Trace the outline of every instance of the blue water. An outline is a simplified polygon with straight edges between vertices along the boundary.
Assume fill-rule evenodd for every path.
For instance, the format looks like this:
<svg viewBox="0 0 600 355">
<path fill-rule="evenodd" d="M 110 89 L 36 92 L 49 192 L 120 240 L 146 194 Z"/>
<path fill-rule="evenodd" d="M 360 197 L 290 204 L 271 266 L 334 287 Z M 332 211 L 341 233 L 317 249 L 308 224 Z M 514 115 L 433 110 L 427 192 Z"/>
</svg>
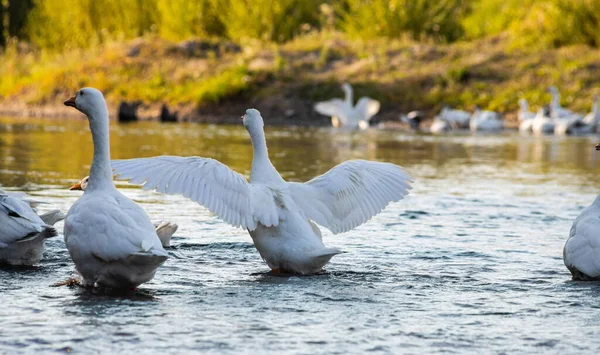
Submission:
<svg viewBox="0 0 600 355">
<path fill-rule="evenodd" d="M 74 269 L 61 237 L 49 241 L 43 263 L 32 269 L 0 269 L 0 353 L 34 352 L 119 353 L 163 352 L 339 354 L 358 353 L 428 354 L 433 353 L 557 353 L 596 353 L 600 346 L 600 283 L 573 282 L 562 262 L 562 248 L 572 221 L 600 192 L 595 137 L 576 138 L 456 135 L 445 137 L 411 135 L 398 131 L 369 131 L 347 136 L 328 129 L 273 128 L 266 131 L 272 158 L 286 179 L 304 181 L 346 159 L 359 158 L 390 161 L 404 166 L 415 178 L 414 189 L 407 198 L 351 232 L 336 235 L 323 231 L 325 243 L 348 252 L 334 257 L 323 275 L 304 277 L 270 276 L 246 232 L 224 224 L 198 205 L 178 196 L 165 196 L 122 185 L 124 193 L 139 202 L 154 220 L 170 220 L 181 226 L 172 241 L 171 256 L 152 281 L 141 286 L 138 292 L 115 294 L 72 287 L 50 287 L 67 278 Z M 91 153 L 87 128 L 83 122 L 0 119 L 0 183 L 5 187 L 23 188 L 50 204 L 42 206 L 42 212 L 56 207 L 66 211 L 80 194 L 65 189 L 88 172 Z M 250 147 L 243 128 L 195 125 L 167 126 L 151 123 L 112 127 L 113 158 L 121 158 L 162 154 L 200 155 L 218 158 L 242 173 L 249 173 Z"/>
</svg>

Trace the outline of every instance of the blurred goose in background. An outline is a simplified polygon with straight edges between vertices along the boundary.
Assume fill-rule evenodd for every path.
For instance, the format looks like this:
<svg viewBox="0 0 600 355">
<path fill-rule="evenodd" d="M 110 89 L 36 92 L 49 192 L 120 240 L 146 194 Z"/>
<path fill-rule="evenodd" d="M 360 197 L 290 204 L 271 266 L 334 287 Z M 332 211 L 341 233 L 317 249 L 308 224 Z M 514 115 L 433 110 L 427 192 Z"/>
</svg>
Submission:
<svg viewBox="0 0 600 355">
<path fill-rule="evenodd" d="M 518 113 L 519 125 L 519 131 L 523 133 L 531 133 L 532 129 L 533 121 L 536 116 L 536 113 L 529 111 L 529 107 L 528 103 L 526 99 L 523 98 L 519 100 L 519 105 L 520 109 Z"/>
<path fill-rule="evenodd" d="M 496 132 L 501 130 L 505 127 L 502 119 L 500 115 L 496 112 L 485 110 L 481 110 L 476 105 L 474 113 L 470 116 L 470 130 L 473 132 Z"/>
<path fill-rule="evenodd" d="M 434 134 L 438 134 L 450 132 L 453 128 L 450 123 L 438 117 L 435 117 L 430 127 L 430 132 Z"/>
<path fill-rule="evenodd" d="M 275 272 L 310 274 L 320 272 L 333 256 L 342 252 L 338 248 L 324 246 L 318 224 L 328 229 L 335 234 L 351 230 L 367 221 L 382 211 L 389 203 L 401 200 L 409 193 L 411 178 L 402 168 L 394 164 L 361 160 L 351 160 L 340 164 L 324 174 L 304 183 L 286 182 L 271 163 L 267 148 L 263 119 L 256 109 L 248 109 L 242 119 L 251 139 L 253 154 L 249 181 L 220 162 L 209 158 L 166 156 L 112 161 L 112 166 L 119 178 L 129 179 L 131 183 L 143 184 L 144 189 L 171 194 L 181 194 L 201 204 L 228 224 L 248 230 L 256 248 L 267 265 Z"/>
<path fill-rule="evenodd" d="M 470 127 L 471 113 L 463 110 L 453 109 L 449 108 L 448 106 L 444 106 L 440 112 L 437 117 L 442 120 L 447 122 L 452 128 L 461 129 L 466 129 Z"/>
<path fill-rule="evenodd" d="M 565 266 L 569 269 L 574 280 L 593 281 L 600 280 L 600 194 L 589 207 L 583 210 L 579 216 L 574 221 L 570 230 L 569 237 L 566 242 L 563 251 L 563 259 Z M 596 150 L 600 150 L 600 144 L 596 146 Z"/>
<path fill-rule="evenodd" d="M 557 120 L 555 128 L 555 134 L 562 135 L 578 135 L 594 133 L 597 127 L 599 118 L 598 113 L 598 96 L 594 94 L 591 112 L 584 116 L 577 114 L 572 115 L 566 118 Z"/>
<path fill-rule="evenodd" d="M 408 115 L 401 114 L 400 117 L 401 122 L 403 122 L 409 124 L 410 129 L 414 131 L 418 131 L 420 130 L 420 126 L 424 115 L 422 111 L 412 111 L 407 114 Z"/>
<path fill-rule="evenodd" d="M 33 265 L 39 262 L 43 256 L 45 239 L 57 236 L 58 234 L 55 228 L 42 220 L 33 210 L 28 204 L 19 198 L 12 197 L 2 190 L 0 190 L 0 262 L 12 265 L 24 265 L 28 266 Z"/>
<path fill-rule="evenodd" d="M 599 121 L 600 121 L 599 102 L 599 98 L 597 94 L 594 94 L 591 112 L 586 115 L 583 120 L 586 123 L 592 125 L 598 125 Z"/>
<path fill-rule="evenodd" d="M 544 105 L 538 112 L 533 120 L 531 128 L 533 133 L 537 135 L 550 134 L 554 133 L 555 124 L 555 120 L 550 117 L 550 108 L 548 105 Z"/>
<path fill-rule="evenodd" d="M 555 86 L 552 86 L 547 89 L 552 94 L 552 99 L 550 105 L 550 117 L 556 119 L 575 119 L 582 115 L 562 107 L 561 108 L 560 99 L 560 94 L 558 90 Z"/>
<path fill-rule="evenodd" d="M 161 243 L 151 222 L 143 209 L 116 189 L 113 182 L 110 160 L 109 125 L 108 109 L 102 93 L 95 88 L 83 88 L 63 104 L 76 108 L 88 117 L 94 148 L 93 158 L 88 183 L 83 194 L 70 209 L 66 217 L 64 232 L 67 248 L 78 272 L 83 277 L 82 286 L 101 286 L 115 288 L 133 288 L 152 279 L 158 267 L 164 263 L 168 256 Z"/>
<path fill-rule="evenodd" d="M 337 128 L 365 129 L 369 127 L 369 122 L 373 116 L 379 112 L 380 106 L 379 101 L 366 97 L 360 98 L 355 107 L 353 103 L 353 90 L 351 84 L 345 83 L 341 86 L 345 94 L 345 100 L 335 99 L 316 103 L 314 107 L 315 111 L 321 114 L 332 118 L 332 125 Z"/>
<path fill-rule="evenodd" d="M 163 247 L 170 247 L 171 238 L 178 228 L 177 224 L 166 221 L 159 222 L 153 222 L 153 226 L 155 227 L 156 233 L 160 240 Z M 71 187 L 70 190 L 86 191 L 89 181 L 89 176 L 86 176 L 80 181 Z"/>
</svg>

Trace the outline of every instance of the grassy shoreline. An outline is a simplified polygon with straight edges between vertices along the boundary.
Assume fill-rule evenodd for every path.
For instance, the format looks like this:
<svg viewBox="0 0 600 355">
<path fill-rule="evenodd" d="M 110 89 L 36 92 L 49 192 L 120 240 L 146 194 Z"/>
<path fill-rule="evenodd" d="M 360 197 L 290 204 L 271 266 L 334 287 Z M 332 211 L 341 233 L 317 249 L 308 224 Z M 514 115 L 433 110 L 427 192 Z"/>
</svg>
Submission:
<svg viewBox="0 0 600 355">
<path fill-rule="evenodd" d="M 94 86 L 104 91 L 113 112 L 121 101 L 139 101 L 143 103 L 139 112 L 142 119 L 156 118 L 162 103 L 179 113 L 183 120 L 219 123 L 237 122 L 240 112 L 251 106 L 262 111 L 268 123 L 318 125 L 328 124 L 328 120 L 312 111 L 313 102 L 341 96 L 340 82 L 347 81 L 354 85 L 356 97 L 369 96 L 381 101 L 382 109 L 377 117 L 382 120 L 397 120 L 399 113 L 420 109 L 432 117 L 445 103 L 454 107 L 470 110 L 476 105 L 504 113 L 507 120 L 515 120 L 518 98 L 525 97 L 534 109 L 550 100 L 545 88 L 553 84 L 561 89 L 563 106 L 583 112 L 589 111 L 600 73 L 600 50 L 581 45 L 543 50 L 511 50 L 508 40 L 502 36 L 467 42 L 440 44 L 393 40 L 374 40 L 366 42 L 351 40 L 340 34 L 320 32 L 301 36 L 280 45 L 257 42 L 240 45 L 225 41 L 193 40 L 174 43 L 150 35 L 126 42 L 112 42 L 88 50 L 75 50 L 53 55 L 33 51 L 15 44 L 0 56 L 0 114 L 40 116 L 72 116 L 74 112 L 62 109 L 62 101 L 81 86 Z"/>
</svg>

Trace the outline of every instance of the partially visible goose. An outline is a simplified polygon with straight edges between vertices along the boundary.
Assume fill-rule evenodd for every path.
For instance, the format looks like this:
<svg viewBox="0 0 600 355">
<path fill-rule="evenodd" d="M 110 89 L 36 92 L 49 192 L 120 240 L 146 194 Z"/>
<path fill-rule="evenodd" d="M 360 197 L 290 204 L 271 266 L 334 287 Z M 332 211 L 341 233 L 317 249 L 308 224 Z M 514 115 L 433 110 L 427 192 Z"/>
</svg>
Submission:
<svg viewBox="0 0 600 355">
<path fill-rule="evenodd" d="M 430 132 L 434 134 L 438 134 L 450 132 L 453 128 L 450 124 L 450 123 L 438 117 L 435 117 L 430 127 Z"/>
<path fill-rule="evenodd" d="M 449 108 L 448 106 L 444 106 L 438 115 L 438 118 L 449 123 L 453 127 L 460 129 L 466 129 L 470 127 L 471 113 L 463 110 L 453 109 Z"/>
<path fill-rule="evenodd" d="M 589 207 L 583 210 L 573 223 L 570 232 L 569 237 L 566 242 L 563 251 L 563 260 L 565 265 L 572 274 L 573 279 L 578 280 L 591 281 L 600 280 L 600 194 Z M 600 150 L 600 144 L 596 146 L 596 150 Z"/>
<path fill-rule="evenodd" d="M 41 204 L 46 204 L 46 202 L 38 200 L 31 196 L 23 192 L 7 191 L 3 191 L 6 195 L 11 197 L 16 198 L 24 202 L 36 213 L 39 211 L 37 207 Z M 58 222 L 65 219 L 65 215 L 59 210 L 52 210 L 40 215 L 39 216 L 44 222 L 46 224 L 52 226 Z"/>
<path fill-rule="evenodd" d="M 560 103 L 560 94 L 558 90 L 555 86 L 552 86 L 547 89 L 552 94 L 552 99 L 550 105 L 550 117 L 556 119 L 572 119 L 582 115 L 568 109 L 562 107 Z"/>
<path fill-rule="evenodd" d="M 480 110 L 477 106 L 474 112 L 470 119 L 470 130 L 473 132 L 496 132 L 501 130 L 505 127 L 502 119 L 500 115 L 496 112 L 485 110 Z"/>
<path fill-rule="evenodd" d="M 526 99 L 522 98 L 519 102 L 520 109 L 518 113 L 519 125 L 519 131 L 523 133 L 531 133 L 532 129 L 533 121 L 537 113 L 529 111 L 529 107 L 528 103 Z"/>
<path fill-rule="evenodd" d="M 379 101 L 366 97 L 360 98 L 355 107 L 353 101 L 353 90 L 351 84 L 345 83 L 342 86 L 345 96 L 345 100 L 335 99 L 316 103 L 314 107 L 315 111 L 321 114 L 332 118 L 332 125 L 337 128 L 341 127 L 354 129 L 358 128 L 365 129 L 369 127 L 369 122 L 373 116 L 379 112 L 380 106 Z"/>
<path fill-rule="evenodd" d="M 422 111 L 412 111 L 407 114 L 408 115 L 401 114 L 400 117 L 400 121 L 409 124 L 410 129 L 414 131 L 420 131 L 420 126 L 424 115 Z"/>
<path fill-rule="evenodd" d="M 533 133 L 537 135 L 550 134 L 554 133 L 555 124 L 555 120 L 550 117 L 550 109 L 548 105 L 544 105 L 538 112 L 533 120 L 531 128 Z"/>
<path fill-rule="evenodd" d="M 154 227 L 163 247 L 170 247 L 170 243 L 172 235 L 177 231 L 178 225 L 174 223 L 166 221 L 162 221 L 160 222 L 153 222 Z M 70 190 L 75 190 L 86 191 L 89 181 L 89 176 L 86 176 L 80 181 L 71 187 Z"/>
<path fill-rule="evenodd" d="M 12 197 L 2 190 L 0 190 L 0 262 L 12 265 L 24 265 L 28 266 L 33 265 L 39 262 L 43 255 L 45 239 L 57 236 L 57 231 L 50 225 L 44 222 L 31 208 L 27 203 L 18 198 Z"/>
<path fill-rule="evenodd" d="M 359 160 L 346 161 L 324 174 L 305 183 L 287 182 L 282 178 L 269 159 L 264 129 L 263 119 L 257 110 L 250 108 L 242 118 L 252 142 L 253 156 L 249 181 L 219 162 L 210 158 L 166 156 L 112 161 L 112 167 L 121 179 L 130 179 L 130 183 L 144 183 L 145 189 L 171 194 L 181 194 L 201 204 L 229 224 L 247 229 L 257 249 L 270 268 L 276 272 L 307 274 L 320 272 L 325 264 L 335 255 L 341 253 L 340 249 L 324 246 L 318 224 L 336 234 L 348 231 L 366 222 L 385 208 L 390 202 L 399 201 L 409 193 L 411 178 L 401 167 L 388 163 Z"/>
<path fill-rule="evenodd" d="M 598 125 L 600 119 L 599 102 L 599 98 L 597 94 L 594 94 L 591 112 L 586 115 L 583 119 L 585 123 L 589 124 Z"/>
<path fill-rule="evenodd" d="M 66 245 L 77 270 L 83 279 L 83 286 L 100 286 L 116 288 L 133 288 L 152 279 L 158 267 L 164 263 L 168 255 L 162 246 L 153 226 L 144 210 L 117 190 L 113 183 L 110 162 L 109 131 L 109 118 L 105 100 L 101 92 L 93 88 L 83 88 L 74 96 L 65 101 L 65 105 L 74 107 L 85 114 L 88 118 L 94 146 L 94 151 L 88 186 L 81 197 L 76 201 L 67 214 L 64 231 Z"/>
<path fill-rule="evenodd" d="M 570 134 L 571 135 L 576 135 L 587 134 L 595 132 L 597 127 L 599 117 L 598 114 L 598 96 L 594 95 L 591 112 L 584 116 L 579 114 L 576 114 L 556 120 L 555 130 L 555 134 L 564 135 Z"/>
</svg>

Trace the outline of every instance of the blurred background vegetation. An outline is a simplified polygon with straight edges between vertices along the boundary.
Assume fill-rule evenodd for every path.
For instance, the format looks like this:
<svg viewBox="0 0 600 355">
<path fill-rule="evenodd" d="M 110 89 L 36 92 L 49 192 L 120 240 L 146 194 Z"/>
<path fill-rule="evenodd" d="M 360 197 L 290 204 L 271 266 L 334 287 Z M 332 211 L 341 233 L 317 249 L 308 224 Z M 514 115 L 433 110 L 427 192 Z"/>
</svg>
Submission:
<svg viewBox="0 0 600 355">
<path fill-rule="evenodd" d="M 305 98 L 315 99 L 330 95 L 342 79 L 356 82 L 363 91 L 386 102 L 397 100 L 399 95 L 410 96 L 399 101 L 426 109 L 438 100 L 463 106 L 475 104 L 504 109 L 516 108 L 516 97 L 526 95 L 534 103 L 543 101 L 545 86 L 553 84 L 562 86 L 567 102 L 583 107 L 595 83 L 596 67 L 592 66 L 600 41 L 600 0 L 209 0 L 0 0 L 0 45 L 2 49 L 0 69 L 0 98 L 23 97 L 26 103 L 43 103 L 62 91 L 86 84 L 100 87 L 115 98 L 170 103 L 192 102 L 196 105 L 238 95 L 262 84 L 282 84 L 288 79 L 304 89 L 314 83 Z M 421 79 L 404 80 L 407 76 L 397 71 L 412 70 L 421 64 L 444 70 L 420 71 Z M 331 67 L 337 61 L 348 66 L 366 61 L 366 69 L 348 73 Z M 403 64 L 402 52 L 422 53 L 423 49 L 431 55 L 413 55 L 410 64 Z M 516 59 L 501 72 L 505 55 Z M 510 67 L 513 75 L 535 75 L 530 81 L 511 77 Z M 487 50 L 492 54 L 481 60 L 473 59 Z M 260 59 L 270 64 L 260 66 Z M 302 56 L 310 52 L 318 56 Z"/>
</svg>

